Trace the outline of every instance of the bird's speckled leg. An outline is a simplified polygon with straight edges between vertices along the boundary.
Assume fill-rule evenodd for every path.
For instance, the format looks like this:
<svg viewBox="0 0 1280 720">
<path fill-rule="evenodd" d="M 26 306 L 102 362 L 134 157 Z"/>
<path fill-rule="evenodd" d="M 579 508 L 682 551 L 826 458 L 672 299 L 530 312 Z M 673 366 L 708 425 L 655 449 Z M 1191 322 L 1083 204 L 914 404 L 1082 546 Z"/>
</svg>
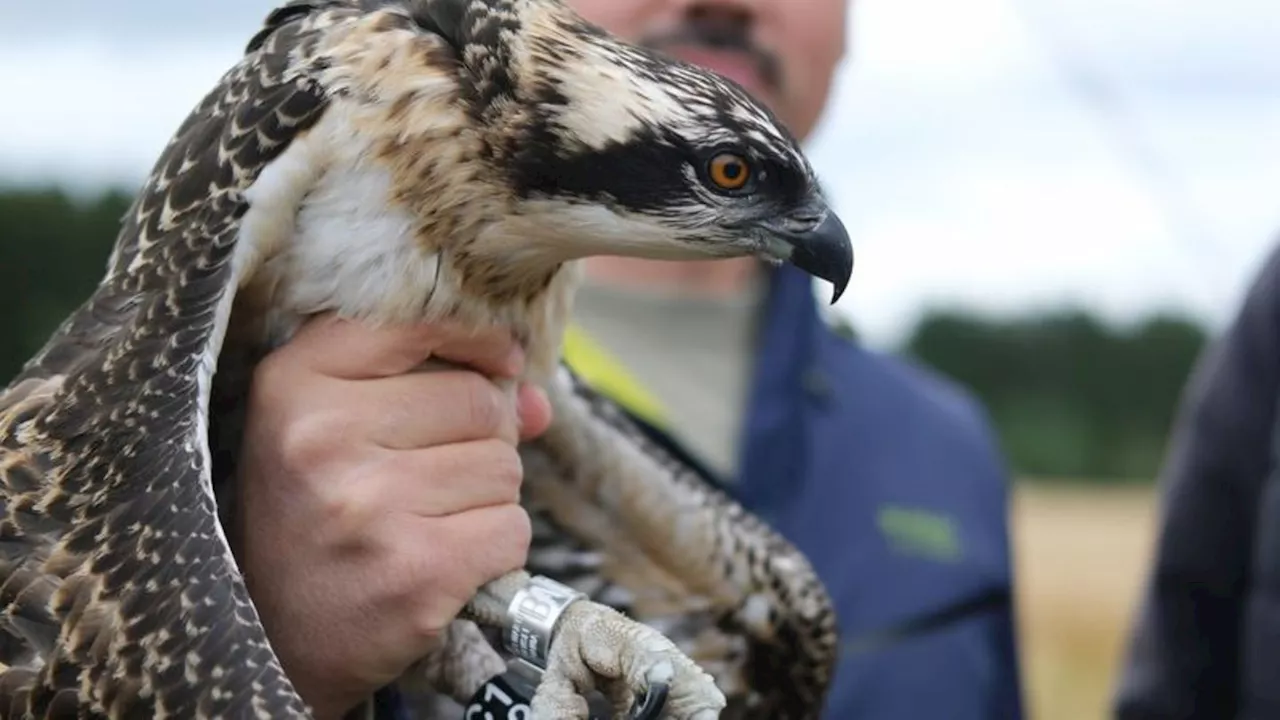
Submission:
<svg viewBox="0 0 1280 720">
<path fill-rule="evenodd" d="M 566 367 L 548 389 L 556 422 L 523 452 L 527 502 L 542 509 L 561 531 L 600 551 L 604 559 L 599 572 L 623 589 L 623 601 L 636 618 L 670 628 L 665 619 L 708 612 L 719 626 L 748 640 L 740 672 L 727 665 L 730 675 L 718 677 L 729 696 L 731 712 L 751 708 L 749 717 L 782 720 L 815 720 L 820 714 L 837 656 L 839 632 L 833 606 L 824 585 L 804 555 L 785 538 L 654 443 L 630 421 L 616 405 L 578 381 Z M 697 640 L 676 634 L 692 657 L 702 657 Z M 555 562 L 543 562 L 538 571 L 556 577 Z M 595 576 L 586 574 L 584 587 L 591 587 Z M 576 574 L 572 570 L 562 574 L 568 582 Z M 712 658 L 720 651 L 706 647 Z"/>
<path fill-rule="evenodd" d="M 712 678 L 658 631 L 630 619 L 611 608 L 586 600 L 579 600 L 565 610 L 551 644 L 546 671 L 531 703 L 534 718 L 588 720 L 585 692 L 598 688 L 619 704 L 642 695 L 655 682 L 667 683 L 671 689 L 661 716 L 673 720 L 709 720 L 717 717 L 727 701 Z M 512 599 L 529 582 L 529 574 L 520 570 L 503 576 L 482 587 L 461 614 L 484 626 L 504 627 Z"/>
</svg>

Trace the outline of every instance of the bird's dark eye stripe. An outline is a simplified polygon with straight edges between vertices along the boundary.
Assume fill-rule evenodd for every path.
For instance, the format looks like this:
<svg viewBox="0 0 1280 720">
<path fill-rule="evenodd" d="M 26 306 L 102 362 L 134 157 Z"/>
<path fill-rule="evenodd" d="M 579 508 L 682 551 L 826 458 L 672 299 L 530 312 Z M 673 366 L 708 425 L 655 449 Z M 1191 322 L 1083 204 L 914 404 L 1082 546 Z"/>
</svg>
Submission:
<svg viewBox="0 0 1280 720">
<path fill-rule="evenodd" d="M 810 192 L 809 183 L 803 172 L 799 169 L 778 161 L 770 160 L 761 161 L 759 182 L 768 188 L 768 192 L 784 203 L 791 204 L 799 201 Z"/>
<path fill-rule="evenodd" d="M 810 188 L 803 171 L 772 155 L 769 150 L 734 144 L 696 145 L 668 128 L 653 126 L 639 132 L 625 143 L 617 143 L 598 150 L 569 149 L 557 142 L 557 134 L 549 124 L 533 126 L 522 141 L 511 144 L 508 168 L 514 188 L 520 196 L 571 197 L 623 206 L 639 211 L 651 211 L 686 205 L 690 202 L 689 173 L 691 166 L 699 182 L 715 191 L 785 205 L 801 200 Z M 723 163 L 716 170 L 721 181 L 718 185 L 711 179 L 711 163 L 716 157 L 726 155 L 739 158 L 741 164 Z"/>
<path fill-rule="evenodd" d="M 688 160 L 686 153 L 673 146 L 653 140 L 641 140 L 612 146 L 598 151 L 584 152 L 567 157 L 556 154 L 554 148 L 546 144 L 526 144 L 518 153 L 512 166 L 515 186 L 522 196 L 539 195 L 577 196 L 586 199 L 608 199 L 621 205 L 639 210 L 670 207 L 688 199 L 687 179 L 684 175 Z"/>
</svg>

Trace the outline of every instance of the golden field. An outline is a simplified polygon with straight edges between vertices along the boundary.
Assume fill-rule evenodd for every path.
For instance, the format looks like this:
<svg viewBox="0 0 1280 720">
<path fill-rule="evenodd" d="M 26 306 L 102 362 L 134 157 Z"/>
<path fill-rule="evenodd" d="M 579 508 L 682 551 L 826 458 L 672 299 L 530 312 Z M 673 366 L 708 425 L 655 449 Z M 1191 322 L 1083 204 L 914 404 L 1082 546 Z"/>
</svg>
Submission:
<svg viewBox="0 0 1280 720">
<path fill-rule="evenodd" d="M 1029 485 L 1019 484 L 1013 499 L 1013 520 L 1025 694 L 1029 720 L 1099 720 L 1109 717 L 1109 704 L 1132 613 L 1145 576 L 1155 531 L 1156 497 L 1152 489 Z"/>
</svg>

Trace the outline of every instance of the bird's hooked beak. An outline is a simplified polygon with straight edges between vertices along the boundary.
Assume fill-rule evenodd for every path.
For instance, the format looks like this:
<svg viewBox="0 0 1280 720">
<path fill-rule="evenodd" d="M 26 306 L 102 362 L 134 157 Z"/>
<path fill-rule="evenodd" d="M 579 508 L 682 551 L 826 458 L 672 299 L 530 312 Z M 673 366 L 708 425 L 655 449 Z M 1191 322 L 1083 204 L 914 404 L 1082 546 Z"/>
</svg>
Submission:
<svg viewBox="0 0 1280 720">
<path fill-rule="evenodd" d="M 814 276 L 830 282 L 834 288 L 831 304 L 835 304 L 844 292 L 850 279 L 853 266 L 853 252 L 850 238 L 843 224 L 834 212 L 828 209 L 822 221 L 808 231 L 798 231 L 775 227 L 771 231 L 778 242 L 775 246 L 781 259 Z"/>
</svg>

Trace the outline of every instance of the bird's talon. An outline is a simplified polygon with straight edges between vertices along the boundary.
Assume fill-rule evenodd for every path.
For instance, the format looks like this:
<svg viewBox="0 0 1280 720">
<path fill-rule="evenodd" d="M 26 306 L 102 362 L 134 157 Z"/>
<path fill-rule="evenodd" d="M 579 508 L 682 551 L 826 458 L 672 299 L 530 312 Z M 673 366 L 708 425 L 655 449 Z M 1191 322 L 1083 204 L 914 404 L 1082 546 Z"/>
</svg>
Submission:
<svg viewBox="0 0 1280 720">
<path fill-rule="evenodd" d="M 657 720 L 664 707 L 671 688 L 666 682 L 655 682 L 647 688 L 643 697 L 632 710 L 630 720 Z"/>
</svg>

